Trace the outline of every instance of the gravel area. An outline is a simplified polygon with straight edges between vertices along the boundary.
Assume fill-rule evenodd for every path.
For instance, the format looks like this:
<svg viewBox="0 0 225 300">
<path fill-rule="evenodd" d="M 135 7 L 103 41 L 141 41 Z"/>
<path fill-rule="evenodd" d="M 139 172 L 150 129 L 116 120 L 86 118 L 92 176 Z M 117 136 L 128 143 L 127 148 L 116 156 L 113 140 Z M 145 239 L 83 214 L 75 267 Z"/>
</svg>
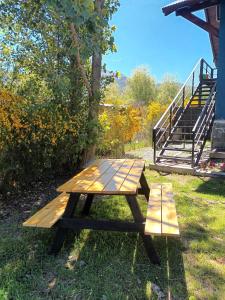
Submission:
<svg viewBox="0 0 225 300">
<path fill-rule="evenodd" d="M 126 155 L 127 156 L 131 158 L 142 158 L 148 162 L 151 163 L 153 162 L 153 151 L 152 147 L 147 147 L 139 149 L 138 149 L 127 152 Z"/>
</svg>

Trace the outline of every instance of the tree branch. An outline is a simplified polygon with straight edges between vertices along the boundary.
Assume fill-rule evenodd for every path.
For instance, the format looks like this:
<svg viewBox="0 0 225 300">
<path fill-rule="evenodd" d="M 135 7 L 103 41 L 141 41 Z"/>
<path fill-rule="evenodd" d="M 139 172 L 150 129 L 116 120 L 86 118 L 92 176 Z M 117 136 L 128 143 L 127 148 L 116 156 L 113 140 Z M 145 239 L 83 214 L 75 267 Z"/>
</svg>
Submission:
<svg viewBox="0 0 225 300">
<path fill-rule="evenodd" d="M 92 87 L 93 95 L 94 97 L 98 96 L 99 90 L 100 92 L 101 77 L 102 61 L 102 57 L 101 50 L 95 50 L 93 51 L 92 60 Z M 102 17 L 102 11 L 104 7 L 105 0 L 95 0 L 95 10 L 99 16 L 101 19 Z"/>
<path fill-rule="evenodd" d="M 80 55 L 80 51 L 79 38 L 74 24 L 72 22 L 70 25 L 71 35 L 72 33 L 72 39 L 73 43 L 77 50 L 76 56 L 77 64 L 80 70 L 82 78 L 87 89 L 89 97 L 90 98 L 93 96 L 92 89 L 89 81 L 84 67 L 82 63 Z"/>
</svg>

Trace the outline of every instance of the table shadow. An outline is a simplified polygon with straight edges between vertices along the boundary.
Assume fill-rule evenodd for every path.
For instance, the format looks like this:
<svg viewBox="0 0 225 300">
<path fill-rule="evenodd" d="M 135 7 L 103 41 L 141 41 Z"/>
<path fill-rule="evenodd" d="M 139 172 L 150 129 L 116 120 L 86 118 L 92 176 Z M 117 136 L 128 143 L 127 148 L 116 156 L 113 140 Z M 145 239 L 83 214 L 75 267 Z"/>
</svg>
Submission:
<svg viewBox="0 0 225 300">
<path fill-rule="evenodd" d="M 100 295 L 106 295 L 107 299 L 117 299 L 112 297 L 116 290 L 116 297 L 123 299 L 157 299 L 157 290 L 161 291 L 167 299 L 171 298 L 188 299 L 188 295 L 182 253 L 182 245 L 179 239 L 169 238 L 154 238 L 154 244 L 161 261 L 161 266 L 154 265 L 150 262 L 145 250 L 142 239 L 139 234 L 133 233 L 125 233 L 88 230 L 88 235 L 87 231 L 81 231 L 80 236 L 74 235 L 70 232 L 64 245 L 64 251 L 71 253 L 79 241 L 84 239 L 84 232 L 86 232 L 86 236 L 82 248 L 79 253 L 78 261 L 85 262 L 84 273 L 80 272 L 80 279 L 85 287 L 93 290 L 93 299 L 99 299 Z M 106 207 L 99 213 L 98 202 L 92 209 L 90 217 L 104 214 L 105 219 L 110 219 L 110 215 L 107 216 L 107 200 L 104 204 Z M 119 215 L 120 209 L 116 206 L 114 210 L 114 216 Z M 95 286 L 86 282 L 86 278 L 92 278 L 92 282 L 95 282 Z"/>
</svg>

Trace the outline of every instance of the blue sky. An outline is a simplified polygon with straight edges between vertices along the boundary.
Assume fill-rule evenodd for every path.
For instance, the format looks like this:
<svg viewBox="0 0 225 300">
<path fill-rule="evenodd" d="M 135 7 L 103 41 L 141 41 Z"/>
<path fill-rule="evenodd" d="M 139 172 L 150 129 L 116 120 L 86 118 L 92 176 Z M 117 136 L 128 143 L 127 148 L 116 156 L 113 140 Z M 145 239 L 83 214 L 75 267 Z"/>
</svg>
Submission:
<svg viewBox="0 0 225 300">
<path fill-rule="evenodd" d="M 210 64 L 213 64 L 212 53 L 208 33 L 181 17 L 176 17 L 174 14 L 166 17 L 163 14 L 161 8 L 171 2 L 170 0 L 121 0 L 121 5 L 118 12 L 115 14 L 111 23 L 116 25 L 117 29 L 115 33 L 115 39 L 118 51 L 117 53 L 109 54 L 104 57 L 104 61 L 107 65 L 107 70 L 119 71 L 126 76 L 130 76 L 133 69 L 141 65 L 147 66 L 154 77 L 160 82 L 165 74 L 173 74 L 178 80 L 182 82 L 187 78 L 193 67 L 200 57 L 204 57 Z"/>
</svg>

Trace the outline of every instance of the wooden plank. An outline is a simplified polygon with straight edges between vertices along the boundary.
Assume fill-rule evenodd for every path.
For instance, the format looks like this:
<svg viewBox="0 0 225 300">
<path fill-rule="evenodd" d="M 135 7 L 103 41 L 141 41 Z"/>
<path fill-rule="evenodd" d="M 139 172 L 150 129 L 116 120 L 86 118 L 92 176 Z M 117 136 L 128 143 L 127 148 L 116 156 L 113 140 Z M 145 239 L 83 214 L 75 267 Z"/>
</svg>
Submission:
<svg viewBox="0 0 225 300">
<path fill-rule="evenodd" d="M 115 160 L 109 169 L 98 178 L 96 180 L 88 189 L 87 191 L 95 193 L 95 192 L 99 192 L 103 190 L 106 185 L 110 182 L 112 178 L 117 172 L 121 167 L 125 161 L 125 159 L 121 159 L 123 160 Z"/>
<path fill-rule="evenodd" d="M 146 221 L 145 228 L 145 234 L 148 235 L 161 235 L 162 231 L 161 222 L 162 211 L 161 210 L 161 184 L 151 184 L 150 187 L 150 196 L 147 211 Z"/>
<path fill-rule="evenodd" d="M 61 201 L 54 205 L 49 211 L 47 215 L 43 216 L 43 218 L 38 222 L 37 227 L 44 228 L 51 228 L 61 217 L 64 213 L 68 202 L 69 196 L 68 194 L 67 200 Z"/>
<path fill-rule="evenodd" d="M 133 165 L 135 161 L 136 160 L 131 160 L 129 159 L 125 161 L 121 167 L 111 179 L 110 181 L 105 187 L 103 191 L 106 194 L 115 194 L 120 192 L 120 188 L 128 174 Z M 134 192 L 135 194 L 135 191 Z"/>
<path fill-rule="evenodd" d="M 123 183 L 120 188 L 120 192 L 123 193 L 129 193 L 135 191 L 136 193 L 140 182 L 140 178 L 144 168 L 145 164 L 144 160 L 135 160 L 134 164 L 133 165 Z"/>
<path fill-rule="evenodd" d="M 130 176 L 130 182 L 132 178 L 132 180 L 139 183 L 140 178 L 142 171 L 144 167 L 144 160 L 122 159 L 111 159 L 109 160 L 100 160 L 100 162 L 90 166 L 82 172 L 74 177 L 70 180 L 58 188 L 57 191 L 71 193 L 71 192 L 78 193 L 84 193 L 107 194 L 127 194 L 134 194 L 137 192 L 137 188 L 134 184 L 127 189 L 125 188 L 120 191 L 121 186 L 129 173 L 132 166 L 135 162 L 135 167 Z"/>
<path fill-rule="evenodd" d="M 68 194 L 63 193 L 58 196 L 53 200 L 41 209 L 31 217 L 23 223 L 23 226 L 32 227 L 36 227 L 51 228 L 58 220 L 62 215 L 63 214 L 69 198 Z"/>
<path fill-rule="evenodd" d="M 82 193 L 86 191 L 93 183 L 94 182 L 106 172 L 111 166 L 113 162 L 113 160 L 99 160 L 94 164 L 90 166 L 67 182 L 59 187 L 57 191 L 61 192 L 65 192 L 72 193 L 70 192 L 78 193 Z"/>
<path fill-rule="evenodd" d="M 175 205 L 175 202 L 173 198 L 172 188 L 172 184 L 168 183 L 166 184 L 162 184 L 162 235 L 169 236 L 178 236 L 180 235 L 177 217 Z"/>
</svg>

